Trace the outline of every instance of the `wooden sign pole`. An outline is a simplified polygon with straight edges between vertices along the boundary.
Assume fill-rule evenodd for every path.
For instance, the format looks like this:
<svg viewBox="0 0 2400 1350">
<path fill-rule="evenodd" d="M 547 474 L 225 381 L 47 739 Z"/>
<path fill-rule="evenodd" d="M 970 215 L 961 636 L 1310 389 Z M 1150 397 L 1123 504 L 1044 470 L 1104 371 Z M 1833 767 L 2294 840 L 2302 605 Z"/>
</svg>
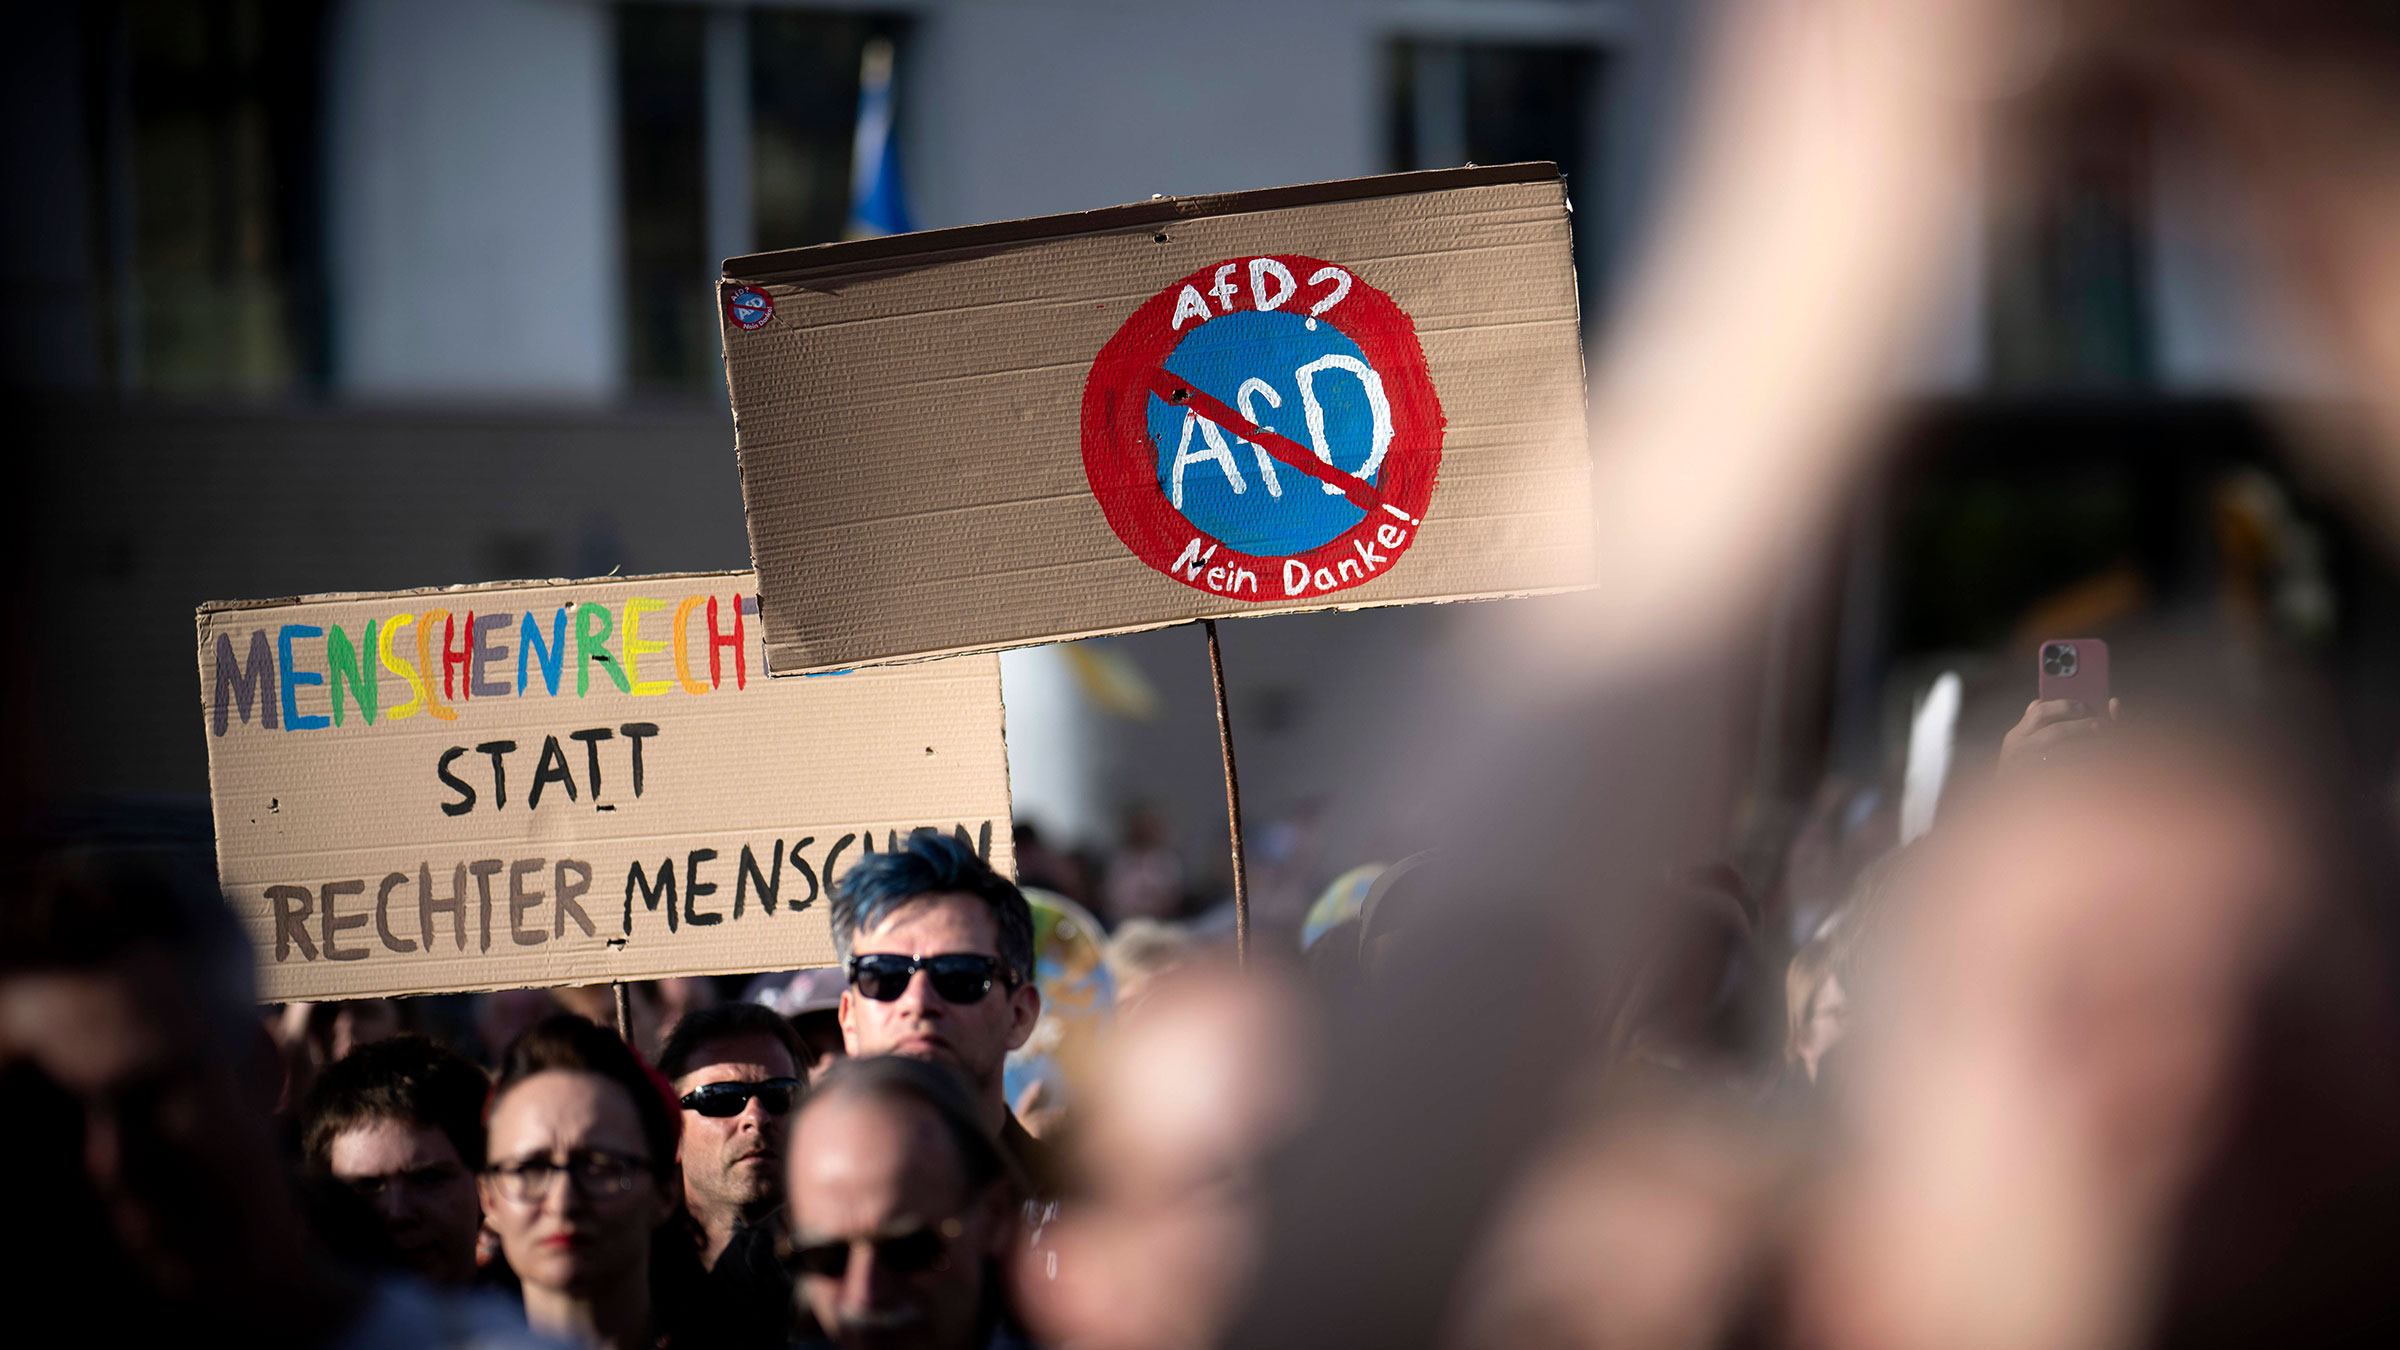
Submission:
<svg viewBox="0 0 2400 1350">
<path fill-rule="evenodd" d="M 630 1004 L 629 987 L 623 980 L 612 984 L 615 1022 L 620 1036 L 628 1045 L 633 1044 L 633 1033 Z"/>
<path fill-rule="evenodd" d="M 1206 635 L 1214 694 L 1227 799 L 1236 926 L 1237 957 L 1246 967 L 1250 940 L 1250 921 L 1239 787 L 1220 644 L 1215 620 L 1202 620 Z"/>
</svg>

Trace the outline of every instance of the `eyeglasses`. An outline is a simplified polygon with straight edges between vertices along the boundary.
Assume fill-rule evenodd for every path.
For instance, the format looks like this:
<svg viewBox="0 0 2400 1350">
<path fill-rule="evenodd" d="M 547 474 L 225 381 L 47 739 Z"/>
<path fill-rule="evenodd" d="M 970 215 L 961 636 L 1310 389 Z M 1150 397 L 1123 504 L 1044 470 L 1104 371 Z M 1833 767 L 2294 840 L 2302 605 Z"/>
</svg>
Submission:
<svg viewBox="0 0 2400 1350">
<path fill-rule="evenodd" d="M 1013 986 L 1014 980 L 995 957 L 972 953 L 949 953 L 920 958 L 891 954 L 862 955 L 852 958 L 849 969 L 851 983 L 864 998 L 884 1003 L 901 998 L 919 968 L 927 972 L 935 993 L 951 1004 L 971 1005 L 982 1000 L 997 979 Z"/>
<path fill-rule="evenodd" d="M 598 1151 L 572 1153 L 564 1163 L 548 1158 L 533 1158 L 487 1167 L 484 1174 L 492 1179 L 503 1196 L 518 1204 L 534 1204 L 546 1197 L 561 1174 L 570 1176 L 576 1189 L 589 1198 L 613 1198 L 631 1192 L 652 1166 L 647 1159 Z"/>
<path fill-rule="evenodd" d="M 728 1118 L 741 1114 L 754 1096 L 768 1115 L 780 1116 L 789 1111 L 800 1084 L 796 1078 L 783 1077 L 754 1082 L 725 1081 L 701 1085 L 679 1098 L 682 1107 L 709 1118 Z"/>
<path fill-rule="evenodd" d="M 843 1278 L 855 1248 L 870 1247 L 878 1270 L 901 1274 L 917 1274 L 945 1267 L 949 1248 L 963 1230 L 959 1218 L 950 1218 L 934 1226 L 926 1226 L 870 1238 L 836 1239 L 795 1247 L 790 1254 L 790 1265 L 799 1272 L 830 1279 Z"/>
</svg>

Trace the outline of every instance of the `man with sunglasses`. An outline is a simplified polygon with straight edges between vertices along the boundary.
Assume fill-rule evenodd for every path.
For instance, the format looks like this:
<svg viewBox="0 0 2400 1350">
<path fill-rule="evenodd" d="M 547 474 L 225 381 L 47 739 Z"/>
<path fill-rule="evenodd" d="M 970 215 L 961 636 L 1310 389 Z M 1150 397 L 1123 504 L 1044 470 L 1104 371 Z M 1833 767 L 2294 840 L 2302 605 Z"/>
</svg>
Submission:
<svg viewBox="0 0 2400 1350">
<path fill-rule="evenodd" d="M 678 1153 L 687 1210 L 700 1231 L 702 1266 L 713 1268 L 738 1230 L 766 1222 L 782 1202 L 784 1140 L 805 1051 L 787 1020 L 771 1010 L 751 1003 L 727 1003 L 693 1011 L 682 1018 L 660 1053 L 658 1068 L 669 1080 L 684 1112 Z"/>
<path fill-rule="evenodd" d="M 1004 1096 L 1003 1073 L 1007 1054 L 1030 1037 L 1042 1005 L 1035 983 L 1031 910 L 1020 890 L 958 839 L 927 829 L 915 832 L 898 849 L 866 855 L 833 888 L 831 933 L 850 980 L 837 1009 L 847 1052 L 856 1057 L 892 1054 L 942 1063 L 957 1071 L 970 1087 L 979 1119 L 1042 1200 L 1056 1197 L 1059 1170 L 1047 1149 L 1016 1120 Z"/>
<path fill-rule="evenodd" d="M 798 1297 L 823 1339 L 802 1342 L 813 1348 L 827 1342 L 847 1350 L 1022 1350 L 1027 1344 L 1009 1313 L 1001 1263 L 1015 1232 L 1003 1161 L 961 1079 L 945 1065 L 917 1057 L 847 1058 L 826 1071 L 796 1115 L 789 1181 L 790 1264 Z"/>
</svg>

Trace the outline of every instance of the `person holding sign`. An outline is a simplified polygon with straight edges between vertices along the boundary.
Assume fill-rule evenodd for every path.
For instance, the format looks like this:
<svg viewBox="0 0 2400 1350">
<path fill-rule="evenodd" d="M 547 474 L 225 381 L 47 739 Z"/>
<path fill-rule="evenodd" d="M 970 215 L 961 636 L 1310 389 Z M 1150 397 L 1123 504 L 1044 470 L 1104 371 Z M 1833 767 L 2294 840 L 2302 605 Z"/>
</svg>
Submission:
<svg viewBox="0 0 2400 1350">
<path fill-rule="evenodd" d="M 618 1036 L 581 1018 L 561 1014 L 545 1020 L 518 1038 L 505 1055 L 487 1112 L 486 1167 L 481 1179 L 483 1206 L 523 1289 L 528 1326 L 576 1345 L 622 1350 L 655 1345 L 672 1334 L 681 1299 L 661 1294 L 686 1288 L 698 1277 L 691 1252 L 672 1222 L 679 1214 L 678 1119 L 661 1086 Z"/>
<path fill-rule="evenodd" d="M 854 1057 L 894 1054 L 944 1063 L 963 1075 L 972 1088 L 982 1124 L 1019 1165 L 1039 1200 L 1056 1197 L 1061 1167 L 1008 1108 L 1003 1079 L 1006 1055 L 1028 1039 L 1040 1014 L 1041 996 L 1034 983 L 1032 911 L 1020 890 L 960 841 L 931 830 L 919 830 L 895 851 L 871 854 L 853 867 L 835 888 L 830 927 L 850 980 L 837 1009 L 847 1052 Z"/>
</svg>

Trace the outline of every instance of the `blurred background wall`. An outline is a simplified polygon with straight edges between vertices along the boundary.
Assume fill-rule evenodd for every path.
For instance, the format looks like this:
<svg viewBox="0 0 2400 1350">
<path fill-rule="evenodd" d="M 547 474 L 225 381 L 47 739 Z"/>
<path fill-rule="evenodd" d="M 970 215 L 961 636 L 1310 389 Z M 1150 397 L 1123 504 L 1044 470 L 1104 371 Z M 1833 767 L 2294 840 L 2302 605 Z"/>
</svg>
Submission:
<svg viewBox="0 0 2400 1350">
<path fill-rule="evenodd" d="M 1650 0 L 927 0 L 874 4 L 603 3 L 598 0 L 98 0 L 11 8 L 2 34 L 0 373 L 20 414 L 10 558 L 28 646 L 7 693 L 36 711 L 36 786 L 48 794 L 205 793 L 190 622 L 200 601 L 562 575 L 740 568 L 747 560 L 712 298 L 721 258 L 872 230 L 937 227 L 1135 200 L 1455 164 L 1553 158 L 1569 173 L 1589 329 L 1598 342 L 1671 163 L 1702 5 Z M 2034 620 L 2110 625 L 2225 606 L 2227 509 L 2273 522 L 2266 609 L 2307 641 L 2338 646 L 2363 689 L 2388 671 L 2366 623 L 2386 605 L 2384 575 L 2276 464 L 2259 397 L 2337 397 L 2257 278 L 2255 245 L 2223 176 L 2154 115 L 2101 102 L 2077 109 L 2076 153 L 2006 174 L 1914 370 L 1906 449 L 1761 631 L 1753 828 L 1789 823 L 1829 769 L 1872 783 L 1895 752 L 1893 721 L 1937 668 L 2005 671 Z M 1197 899 L 1222 888 L 1224 814 L 1201 635 L 1174 630 L 1006 657 L 1012 767 L 1020 816 L 1064 843 L 1108 849 L 1138 810 L 1180 845 Z M 1309 854 L 1320 823 L 1356 793 L 1347 749 L 1390 724 L 1396 693 L 1460 616 L 1420 609 L 1237 622 L 1223 633 L 1255 849 L 1302 891 L 1350 860 Z M 861 112 L 889 69 L 891 153 L 861 159 Z M 897 188 L 867 206 L 867 171 L 897 169 Z"/>
</svg>

